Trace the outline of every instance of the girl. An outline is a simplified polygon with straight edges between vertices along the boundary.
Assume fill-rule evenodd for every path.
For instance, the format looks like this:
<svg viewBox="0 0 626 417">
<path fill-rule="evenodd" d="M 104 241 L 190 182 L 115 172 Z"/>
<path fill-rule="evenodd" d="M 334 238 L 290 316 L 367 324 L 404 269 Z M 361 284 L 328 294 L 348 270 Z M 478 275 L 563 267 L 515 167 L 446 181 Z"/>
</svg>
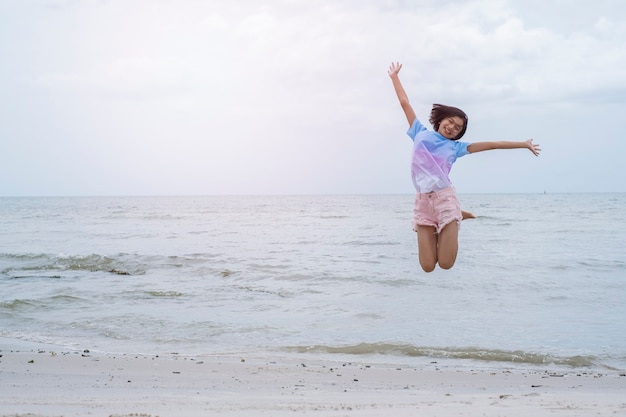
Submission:
<svg viewBox="0 0 626 417">
<path fill-rule="evenodd" d="M 456 159 L 467 154 L 496 149 L 528 148 L 534 155 L 539 156 L 540 146 L 533 143 L 532 139 L 522 142 L 501 141 L 468 143 L 458 141 L 464 134 L 467 128 L 468 119 L 465 113 L 457 108 L 434 103 L 429 120 L 435 131 L 429 131 L 417 118 L 399 78 L 398 74 L 402 67 L 400 63 L 392 63 L 388 71 L 394 88 L 410 127 L 407 133 L 414 142 L 412 165 L 412 179 L 417 192 L 414 209 L 413 228 L 417 233 L 419 259 L 422 269 L 426 272 L 432 272 L 438 263 L 442 269 L 449 269 L 454 265 L 458 250 L 458 234 L 460 223 L 463 217 L 455 190 L 448 177 L 451 168 Z"/>
</svg>

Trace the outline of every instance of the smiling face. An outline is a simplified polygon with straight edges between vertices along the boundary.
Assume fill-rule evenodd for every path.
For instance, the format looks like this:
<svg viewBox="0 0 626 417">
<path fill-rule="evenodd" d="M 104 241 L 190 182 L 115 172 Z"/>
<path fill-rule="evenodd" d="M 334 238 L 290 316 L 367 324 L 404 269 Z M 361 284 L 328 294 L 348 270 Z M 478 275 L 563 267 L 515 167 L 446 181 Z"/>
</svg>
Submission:
<svg viewBox="0 0 626 417">
<path fill-rule="evenodd" d="M 448 139 L 455 140 L 460 133 L 463 129 L 465 121 L 461 117 L 457 116 L 450 116 L 444 118 L 440 123 L 438 133 Z"/>
</svg>

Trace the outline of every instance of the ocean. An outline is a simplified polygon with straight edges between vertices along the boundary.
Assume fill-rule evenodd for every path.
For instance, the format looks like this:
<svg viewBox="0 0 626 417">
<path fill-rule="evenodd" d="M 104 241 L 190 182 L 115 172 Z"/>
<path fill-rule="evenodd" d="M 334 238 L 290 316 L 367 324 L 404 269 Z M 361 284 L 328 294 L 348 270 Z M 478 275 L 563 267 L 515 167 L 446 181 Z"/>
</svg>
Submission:
<svg viewBox="0 0 626 417">
<path fill-rule="evenodd" d="M 424 273 L 419 266 L 415 233 L 411 229 L 413 195 L 214 196 L 162 197 L 0 197 L 0 350 L 14 341 L 45 343 L 65 348 L 113 353 L 211 355 L 328 355 L 340 357 L 383 356 L 392 360 L 452 360 L 510 365 L 626 368 L 626 193 L 580 193 L 576 194 L 460 194 L 461 206 L 478 217 L 461 223 L 459 255 L 454 269 Z"/>
</svg>

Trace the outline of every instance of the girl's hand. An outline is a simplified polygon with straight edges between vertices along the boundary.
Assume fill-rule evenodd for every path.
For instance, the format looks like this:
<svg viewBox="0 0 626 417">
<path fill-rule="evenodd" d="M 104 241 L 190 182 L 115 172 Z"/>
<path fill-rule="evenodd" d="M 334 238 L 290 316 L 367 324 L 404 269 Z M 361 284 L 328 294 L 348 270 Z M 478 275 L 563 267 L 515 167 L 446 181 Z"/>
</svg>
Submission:
<svg viewBox="0 0 626 417">
<path fill-rule="evenodd" d="M 403 65 L 397 62 L 391 64 L 388 71 L 388 74 L 390 77 L 397 76 Z"/>
<path fill-rule="evenodd" d="M 530 139 L 525 142 L 527 147 L 535 156 L 539 156 L 539 154 L 541 151 L 541 149 L 539 145 L 533 143 L 533 139 Z"/>
</svg>

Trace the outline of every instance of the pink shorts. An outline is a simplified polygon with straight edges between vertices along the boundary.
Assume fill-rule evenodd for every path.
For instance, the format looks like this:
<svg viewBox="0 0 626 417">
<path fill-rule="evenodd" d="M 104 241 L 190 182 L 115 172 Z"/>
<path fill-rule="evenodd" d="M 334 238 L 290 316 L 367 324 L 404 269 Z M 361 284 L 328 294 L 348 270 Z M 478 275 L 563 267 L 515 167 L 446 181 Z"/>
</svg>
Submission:
<svg viewBox="0 0 626 417">
<path fill-rule="evenodd" d="M 449 187 L 438 191 L 427 193 L 417 193 L 414 206 L 413 230 L 417 232 L 417 226 L 432 226 L 436 228 L 436 233 L 440 233 L 445 226 L 455 221 L 460 225 L 462 218 L 460 204 L 454 187 Z"/>
</svg>

